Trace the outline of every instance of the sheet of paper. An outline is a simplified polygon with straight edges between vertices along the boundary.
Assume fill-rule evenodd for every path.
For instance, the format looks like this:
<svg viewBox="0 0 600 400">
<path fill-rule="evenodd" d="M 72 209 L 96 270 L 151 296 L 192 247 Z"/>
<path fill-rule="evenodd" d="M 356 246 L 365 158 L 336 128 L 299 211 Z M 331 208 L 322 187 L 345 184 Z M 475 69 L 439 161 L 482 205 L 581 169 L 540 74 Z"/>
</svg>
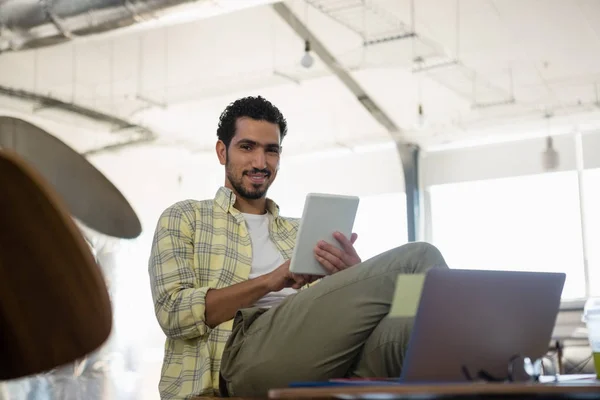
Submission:
<svg viewBox="0 0 600 400">
<path fill-rule="evenodd" d="M 405 275 L 399 275 L 397 279 L 395 292 L 389 315 L 391 317 L 414 317 L 416 314 L 425 278 L 425 274 L 409 274 Z"/>
</svg>

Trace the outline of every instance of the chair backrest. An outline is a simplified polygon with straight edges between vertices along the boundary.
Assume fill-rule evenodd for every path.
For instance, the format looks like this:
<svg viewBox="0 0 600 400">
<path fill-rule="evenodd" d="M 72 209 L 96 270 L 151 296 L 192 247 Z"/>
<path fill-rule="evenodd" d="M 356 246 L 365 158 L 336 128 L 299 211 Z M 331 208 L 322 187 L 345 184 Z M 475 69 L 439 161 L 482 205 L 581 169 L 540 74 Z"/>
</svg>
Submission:
<svg viewBox="0 0 600 400">
<path fill-rule="evenodd" d="M 109 337 L 112 327 L 112 311 L 108 291 L 101 272 L 90 250 L 81 233 L 66 210 L 63 202 L 37 171 L 16 154 L 10 151 L 0 149 L 0 381 L 43 372 L 85 356 L 100 347 Z"/>
</svg>

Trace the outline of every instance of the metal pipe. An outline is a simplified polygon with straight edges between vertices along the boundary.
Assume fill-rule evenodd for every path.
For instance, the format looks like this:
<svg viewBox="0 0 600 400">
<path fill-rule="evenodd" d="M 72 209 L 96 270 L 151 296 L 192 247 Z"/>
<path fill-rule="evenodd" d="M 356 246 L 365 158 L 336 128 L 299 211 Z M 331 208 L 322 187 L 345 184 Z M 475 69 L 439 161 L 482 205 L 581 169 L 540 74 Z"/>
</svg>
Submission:
<svg viewBox="0 0 600 400">
<path fill-rule="evenodd" d="M 397 150 L 402 164 L 405 180 L 407 220 L 407 233 L 410 242 L 417 239 L 419 226 L 421 225 L 420 204 L 419 172 L 418 167 L 419 145 L 408 142 L 402 130 L 375 101 L 354 78 L 338 61 L 319 39 L 293 12 L 284 2 L 271 5 L 275 11 L 298 35 L 311 43 L 312 49 L 372 116 L 376 120 L 387 130 L 396 143 Z"/>
<path fill-rule="evenodd" d="M 421 192 L 419 176 L 419 164 L 420 148 L 417 144 L 397 143 L 397 149 L 403 168 L 406 199 L 407 227 L 407 237 L 409 242 L 416 242 L 420 236 L 420 232 L 422 224 L 421 205 Z"/>
<path fill-rule="evenodd" d="M 201 0 L 76 0 L 5 0 L 0 2 L 0 52 L 7 51 L 15 51 L 52 45 L 67 41 L 75 37 L 104 32 L 134 24 L 148 18 L 153 17 L 155 13 L 171 7 Z"/>
<path fill-rule="evenodd" d="M 588 245 L 588 241 L 586 225 L 586 204 L 584 194 L 585 183 L 584 182 L 584 168 L 585 170 L 582 136 L 581 132 L 578 129 L 575 135 L 575 150 L 577 173 L 577 177 L 579 197 L 580 218 L 581 224 L 581 231 L 582 247 L 584 272 L 585 288 L 585 298 L 589 297 L 591 293 L 590 275 L 588 257 L 589 252 Z"/>
</svg>

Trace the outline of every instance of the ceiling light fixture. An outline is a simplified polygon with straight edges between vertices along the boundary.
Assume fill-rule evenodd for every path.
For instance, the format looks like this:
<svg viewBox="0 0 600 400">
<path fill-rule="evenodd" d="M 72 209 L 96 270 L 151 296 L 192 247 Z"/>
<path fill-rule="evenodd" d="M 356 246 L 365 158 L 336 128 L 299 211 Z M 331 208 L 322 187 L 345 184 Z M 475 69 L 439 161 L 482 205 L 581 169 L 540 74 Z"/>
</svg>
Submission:
<svg viewBox="0 0 600 400">
<path fill-rule="evenodd" d="M 310 44 L 309 40 L 305 40 L 305 53 L 302 58 L 301 61 L 301 65 L 306 68 L 310 68 L 313 65 L 314 61 L 313 57 L 310 53 Z"/>
<path fill-rule="evenodd" d="M 426 128 L 427 124 L 427 121 L 423 111 L 423 107 L 422 104 L 419 104 L 418 107 L 418 117 L 417 126 L 419 129 L 423 129 Z"/>
<path fill-rule="evenodd" d="M 421 74 L 418 79 L 418 101 L 417 116 L 417 120 L 415 126 L 417 130 L 425 129 L 427 126 L 427 120 L 425 116 L 423 108 L 422 94 L 422 90 L 423 78 Z M 418 69 L 422 68 L 424 61 L 423 57 L 418 56 L 413 59 L 414 64 L 416 64 Z"/>
<path fill-rule="evenodd" d="M 545 117 L 547 120 L 547 128 L 546 149 L 542 153 L 542 163 L 543 167 L 546 171 L 555 170 L 559 166 L 560 160 L 559 153 L 554 149 L 552 136 L 550 134 L 550 119 L 553 115 L 550 113 L 546 113 Z"/>
<path fill-rule="evenodd" d="M 559 165 L 560 160 L 559 153 L 554 149 L 553 144 L 553 139 L 550 135 L 546 139 L 546 148 L 542 155 L 542 160 L 543 166 L 545 170 L 555 170 Z"/>
</svg>

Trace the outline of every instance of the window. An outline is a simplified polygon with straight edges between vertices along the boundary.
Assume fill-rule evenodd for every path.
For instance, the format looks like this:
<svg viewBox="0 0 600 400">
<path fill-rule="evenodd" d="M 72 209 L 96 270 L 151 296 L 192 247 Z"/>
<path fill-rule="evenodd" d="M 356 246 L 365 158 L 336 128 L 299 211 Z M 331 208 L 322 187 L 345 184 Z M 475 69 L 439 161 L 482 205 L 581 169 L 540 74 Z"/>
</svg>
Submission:
<svg viewBox="0 0 600 400">
<path fill-rule="evenodd" d="M 585 286 L 577 177 L 576 172 L 569 171 L 529 176 L 434 186 L 430 187 L 431 201 L 432 241 L 442 252 L 451 268 L 562 272 L 567 274 L 563 295 L 563 299 L 573 299 L 584 298 Z M 590 200 L 598 204 L 600 193 L 590 193 Z"/>
<path fill-rule="evenodd" d="M 597 245 L 600 241 L 600 169 L 585 170 L 583 177 L 584 189 L 583 197 L 584 203 L 586 239 L 588 256 L 588 267 L 590 282 L 591 296 L 600 296 L 600 246 Z"/>
<path fill-rule="evenodd" d="M 398 193 L 393 193 L 361 197 L 353 230 L 358 234 L 358 238 L 355 247 L 360 257 L 365 260 L 393 248 L 401 245 L 407 242 L 406 201 L 405 193 L 402 192 Z"/>
</svg>

